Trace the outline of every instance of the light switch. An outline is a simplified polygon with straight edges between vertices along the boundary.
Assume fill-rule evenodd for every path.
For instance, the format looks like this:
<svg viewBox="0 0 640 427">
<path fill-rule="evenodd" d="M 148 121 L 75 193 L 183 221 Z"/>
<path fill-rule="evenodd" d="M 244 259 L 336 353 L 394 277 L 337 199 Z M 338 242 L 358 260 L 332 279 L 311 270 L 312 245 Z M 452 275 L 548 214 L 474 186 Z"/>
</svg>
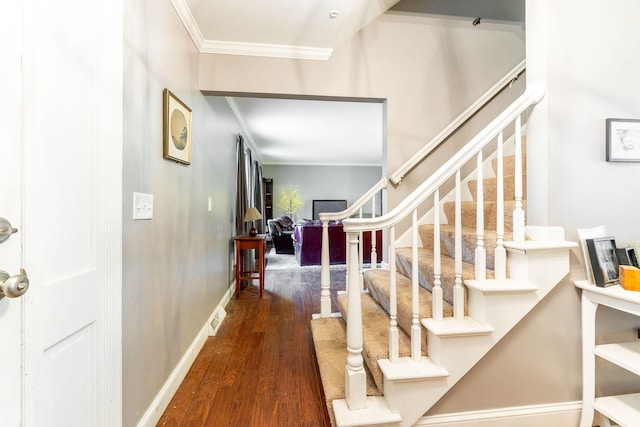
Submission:
<svg viewBox="0 0 640 427">
<path fill-rule="evenodd" d="M 153 194 L 139 193 L 133 192 L 133 220 L 149 219 L 153 219 Z"/>
<path fill-rule="evenodd" d="M 208 211 L 211 212 L 213 208 L 213 201 L 212 197 L 208 197 Z"/>
</svg>

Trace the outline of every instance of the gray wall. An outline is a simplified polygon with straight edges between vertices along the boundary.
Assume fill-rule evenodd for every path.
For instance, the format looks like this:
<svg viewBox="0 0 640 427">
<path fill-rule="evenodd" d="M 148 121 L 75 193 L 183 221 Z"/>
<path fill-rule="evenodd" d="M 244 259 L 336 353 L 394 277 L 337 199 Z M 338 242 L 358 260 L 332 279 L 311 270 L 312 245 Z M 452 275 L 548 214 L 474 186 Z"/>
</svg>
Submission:
<svg viewBox="0 0 640 427">
<path fill-rule="evenodd" d="M 298 218 L 312 218 L 312 200 L 317 199 L 346 199 L 349 207 L 376 183 L 382 178 L 382 168 L 370 166 L 332 166 L 266 165 L 263 168 L 263 174 L 265 178 L 274 178 L 274 216 L 279 216 L 285 213 L 275 206 L 280 194 L 280 189 L 287 185 L 292 185 L 297 188 L 304 201 L 304 205 L 298 214 Z M 362 210 L 366 212 L 371 212 L 370 204 Z"/>
<path fill-rule="evenodd" d="M 487 23 L 474 28 L 468 20 L 448 19 L 397 12 L 384 14 L 337 49 L 328 61 L 309 61 L 227 55 L 201 54 L 200 73 L 200 86 L 205 91 L 285 94 L 290 95 L 313 95 L 386 99 L 387 131 L 386 171 L 393 172 L 427 142 L 524 58 L 525 46 L 520 34 L 521 25 Z M 444 159 L 450 158 L 451 151 L 441 150 L 433 158 L 422 163 L 412 174 L 408 175 L 404 184 L 388 191 L 389 207 L 393 207 L 401 200 Z"/>
<path fill-rule="evenodd" d="M 125 1 L 124 69 L 123 250 L 122 305 L 123 327 L 123 426 L 136 425 L 227 290 L 229 283 L 229 254 L 231 230 L 231 211 L 234 207 L 235 171 L 235 134 L 239 132 L 239 126 L 223 99 L 206 99 L 197 88 L 198 53 L 169 2 Z M 186 166 L 162 159 L 162 90 L 167 87 L 193 110 L 192 165 Z M 147 221 L 132 221 L 132 192 L 150 193 L 154 195 L 154 218 Z M 208 197 L 214 197 L 213 212 L 208 212 Z"/>
</svg>

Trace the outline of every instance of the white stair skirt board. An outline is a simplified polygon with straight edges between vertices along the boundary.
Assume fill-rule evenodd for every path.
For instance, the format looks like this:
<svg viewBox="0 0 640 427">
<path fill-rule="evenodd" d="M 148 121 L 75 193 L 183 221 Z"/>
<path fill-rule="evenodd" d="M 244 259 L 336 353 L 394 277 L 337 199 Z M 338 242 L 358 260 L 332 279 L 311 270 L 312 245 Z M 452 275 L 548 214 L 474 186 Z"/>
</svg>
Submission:
<svg viewBox="0 0 640 427">
<path fill-rule="evenodd" d="M 209 317 L 207 321 L 202 327 L 185 353 L 139 422 L 137 427 L 155 427 L 192 365 L 203 346 L 208 336 L 212 335 L 212 322 L 218 313 L 219 322 L 217 328 L 221 324 L 226 312 L 224 308 L 229 301 L 235 290 L 235 285 L 228 290 L 219 304 Z"/>
<path fill-rule="evenodd" d="M 447 427 L 523 427 L 540 426 L 573 427 L 579 424 L 582 407 L 582 402 L 566 402 L 556 404 L 536 405 L 459 413 L 429 416 L 424 416 L 415 423 L 414 427 L 432 426 Z"/>
</svg>

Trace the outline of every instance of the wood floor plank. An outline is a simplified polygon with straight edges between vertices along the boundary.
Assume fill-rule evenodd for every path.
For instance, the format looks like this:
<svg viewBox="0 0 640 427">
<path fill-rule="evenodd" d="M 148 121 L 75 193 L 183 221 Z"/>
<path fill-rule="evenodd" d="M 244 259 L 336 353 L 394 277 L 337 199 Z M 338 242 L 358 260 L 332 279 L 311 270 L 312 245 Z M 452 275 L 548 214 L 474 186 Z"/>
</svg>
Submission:
<svg viewBox="0 0 640 427">
<path fill-rule="evenodd" d="M 320 270 L 293 270 L 266 271 L 264 296 L 260 299 L 257 284 L 250 285 L 241 290 L 240 299 L 233 298 L 226 307 L 227 315 L 215 336 L 209 338 L 159 422 L 157 426 L 267 426 L 331 427 L 322 391 L 309 325 L 312 314 L 320 312 Z M 332 280 L 331 296 L 333 311 L 338 307 L 335 303 L 337 289 L 344 289 L 344 281 L 340 282 L 340 276 L 345 274 L 338 272 L 337 279 Z M 337 272 L 332 270 L 332 278 Z"/>
</svg>

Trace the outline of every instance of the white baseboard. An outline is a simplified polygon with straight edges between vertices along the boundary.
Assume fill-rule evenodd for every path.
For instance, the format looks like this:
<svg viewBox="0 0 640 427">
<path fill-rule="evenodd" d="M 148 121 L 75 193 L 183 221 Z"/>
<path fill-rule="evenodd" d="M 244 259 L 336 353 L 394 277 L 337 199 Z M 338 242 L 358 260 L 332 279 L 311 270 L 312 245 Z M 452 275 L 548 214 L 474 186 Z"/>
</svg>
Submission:
<svg viewBox="0 0 640 427">
<path fill-rule="evenodd" d="M 232 292 L 232 288 L 230 288 L 220 302 L 207 321 L 203 326 L 159 392 L 154 400 L 138 423 L 138 427 L 154 427 L 159 420 L 184 379 L 209 335 L 214 335 L 225 316 L 226 312 L 224 308 L 231 298 Z M 215 329 L 211 325 L 217 314 L 219 321 Z"/>
<path fill-rule="evenodd" d="M 415 423 L 413 427 L 424 426 L 457 427 L 525 427 L 539 426 L 572 427 L 579 425 L 582 407 L 582 401 L 543 405 L 537 405 L 460 413 L 429 416 L 424 416 Z"/>
</svg>

